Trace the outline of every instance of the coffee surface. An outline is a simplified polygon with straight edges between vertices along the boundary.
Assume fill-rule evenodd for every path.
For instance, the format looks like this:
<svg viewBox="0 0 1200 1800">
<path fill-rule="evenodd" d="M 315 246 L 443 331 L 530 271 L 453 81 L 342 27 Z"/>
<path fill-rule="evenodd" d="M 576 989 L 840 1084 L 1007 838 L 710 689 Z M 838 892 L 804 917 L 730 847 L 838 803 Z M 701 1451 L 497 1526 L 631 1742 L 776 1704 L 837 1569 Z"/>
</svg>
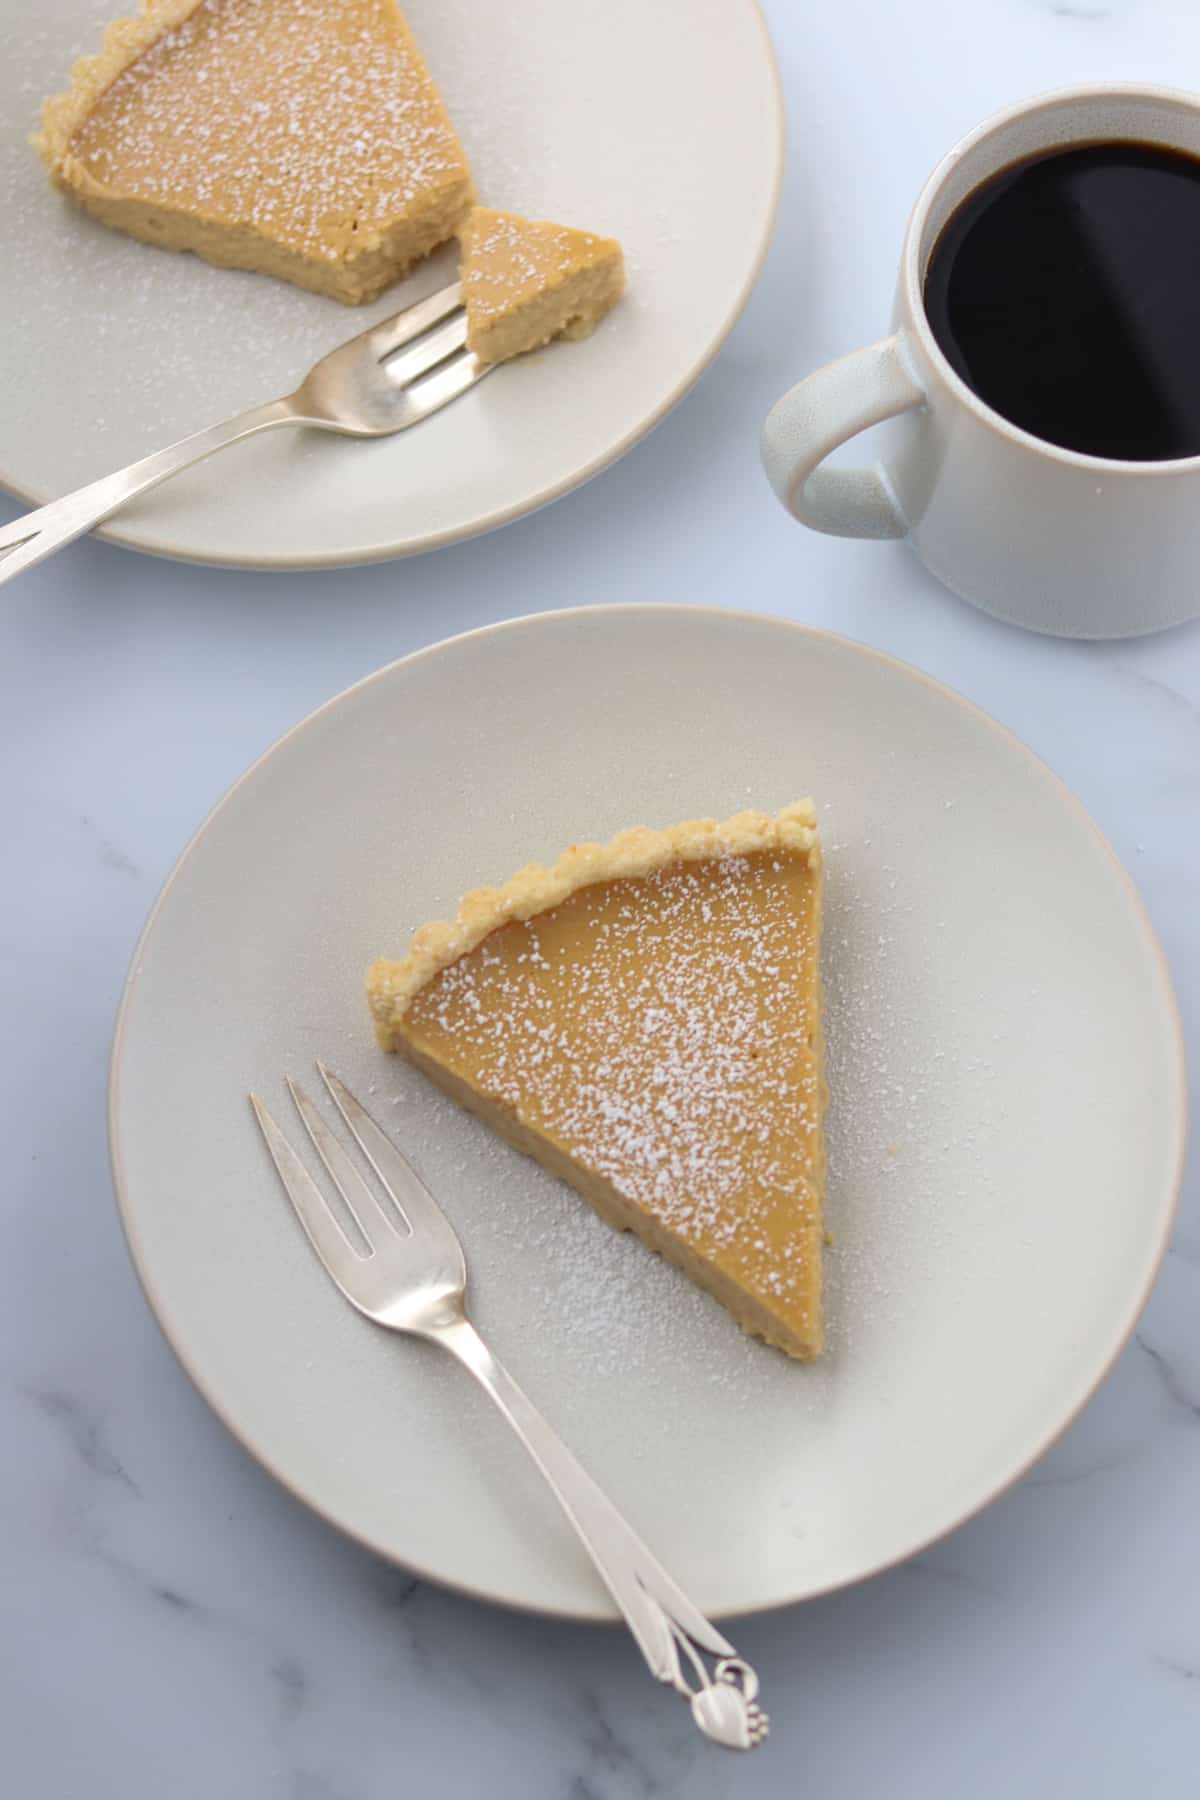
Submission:
<svg viewBox="0 0 1200 1800">
<path fill-rule="evenodd" d="M 952 366 L 983 401 L 1017 425 L 1052 444 L 1106 458 L 1149 461 L 1200 455 L 1200 159 L 1141 142 L 1107 142 L 1057 150 L 1010 166 L 977 188 L 949 220 L 933 249 L 925 282 L 925 308 L 935 336 Z"/>
</svg>

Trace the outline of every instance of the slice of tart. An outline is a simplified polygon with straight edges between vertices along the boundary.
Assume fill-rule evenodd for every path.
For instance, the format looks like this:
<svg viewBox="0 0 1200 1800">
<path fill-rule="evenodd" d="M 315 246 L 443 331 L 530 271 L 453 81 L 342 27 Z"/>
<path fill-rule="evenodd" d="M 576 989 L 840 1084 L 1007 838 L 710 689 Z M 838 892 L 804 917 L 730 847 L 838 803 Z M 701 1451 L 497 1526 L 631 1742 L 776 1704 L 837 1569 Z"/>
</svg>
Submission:
<svg viewBox="0 0 1200 1800">
<path fill-rule="evenodd" d="M 509 1141 L 578 1189 L 613 1227 L 632 1230 L 725 1305 L 746 1331 L 801 1359 L 817 1356 L 822 1346 L 821 1287 L 824 1083 L 819 964 L 822 876 L 814 809 L 805 801 L 772 816 L 748 811 L 720 824 L 704 819 L 665 831 L 627 830 L 607 845 L 574 845 L 552 869 L 532 864 L 501 886 L 467 894 L 453 922 L 434 922 L 418 931 L 405 961 L 377 961 L 368 976 L 369 1002 L 382 1047 L 400 1052 Z"/>
<path fill-rule="evenodd" d="M 585 338 L 620 297 L 624 287 L 624 260 L 619 242 L 573 228 L 482 207 L 473 208 L 459 232 L 462 248 L 461 278 L 467 315 L 467 345 L 480 359 L 494 364 L 539 347 L 556 337 Z"/>
<path fill-rule="evenodd" d="M 148 0 L 139 14 L 110 25 L 100 54 L 77 62 L 68 91 L 47 101 L 35 144 L 53 181 L 72 201 L 106 224 L 166 248 L 191 251 L 215 264 L 267 273 L 352 304 L 373 299 L 419 258 L 453 235 L 472 202 L 471 172 L 445 109 L 395 0 Z"/>
</svg>

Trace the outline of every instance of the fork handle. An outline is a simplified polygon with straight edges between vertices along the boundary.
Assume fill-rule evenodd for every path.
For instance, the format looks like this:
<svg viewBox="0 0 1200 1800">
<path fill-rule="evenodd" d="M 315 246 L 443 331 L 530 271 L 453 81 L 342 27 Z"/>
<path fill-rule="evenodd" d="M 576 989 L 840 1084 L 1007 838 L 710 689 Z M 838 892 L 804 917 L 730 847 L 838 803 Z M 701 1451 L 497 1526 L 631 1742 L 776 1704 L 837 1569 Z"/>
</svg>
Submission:
<svg viewBox="0 0 1200 1800">
<path fill-rule="evenodd" d="M 129 500 L 224 447 L 263 430 L 299 421 L 300 417 L 290 397 L 266 403 L 199 432 L 27 514 L 0 530 L 0 584 L 8 581 L 111 515 Z"/>
<path fill-rule="evenodd" d="M 754 1671 L 683 1593 L 488 1348 L 468 1319 L 459 1313 L 426 1333 L 467 1366 L 512 1426 L 543 1475 L 621 1611 L 654 1677 L 689 1699 L 696 1724 L 711 1739 L 733 1749 L 751 1749 L 766 1737 L 768 1720 L 757 1704 L 758 1681 Z M 700 1652 L 716 1660 L 711 1674 Z"/>
</svg>

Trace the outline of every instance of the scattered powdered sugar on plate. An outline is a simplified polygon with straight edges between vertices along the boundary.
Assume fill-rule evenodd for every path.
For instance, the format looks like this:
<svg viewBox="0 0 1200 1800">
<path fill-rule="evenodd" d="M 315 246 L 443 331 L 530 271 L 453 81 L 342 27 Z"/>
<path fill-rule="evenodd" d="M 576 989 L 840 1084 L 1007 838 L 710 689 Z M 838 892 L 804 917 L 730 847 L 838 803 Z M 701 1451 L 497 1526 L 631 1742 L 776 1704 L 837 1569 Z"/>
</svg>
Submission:
<svg viewBox="0 0 1200 1800">
<path fill-rule="evenodd" d="M 831 1098 L 825 1124 L 828 1157 L 827 1224 L 832 1240 L 826 1256 L 827 1327 L 833 1352 L 852 1343 L 852 1321 L 876 1320 L 907 1304 L 921 1285 L 922 1265 L 956 1227 L 952 1203 L 947 1198 L 947 1166 L 963 1171 L 956 1199 L 966 1202 L 968 1181 L 976 1204 L 991 1193 L 989 1141 L 1002 1122 L 995 1115 L 990 1059 L 954 1046 L 955 1009 L 940 917 L 914 913 L 903 855 L 863 837 L 855 841 L 826 841 L 827 888 L 823 952 L 827 1069 Z M 934 1035 L 930 1020 L 942 1016 L 942 1035 Z M 932 999 L 945 993 L 944 1011 Z"/>
</svg>

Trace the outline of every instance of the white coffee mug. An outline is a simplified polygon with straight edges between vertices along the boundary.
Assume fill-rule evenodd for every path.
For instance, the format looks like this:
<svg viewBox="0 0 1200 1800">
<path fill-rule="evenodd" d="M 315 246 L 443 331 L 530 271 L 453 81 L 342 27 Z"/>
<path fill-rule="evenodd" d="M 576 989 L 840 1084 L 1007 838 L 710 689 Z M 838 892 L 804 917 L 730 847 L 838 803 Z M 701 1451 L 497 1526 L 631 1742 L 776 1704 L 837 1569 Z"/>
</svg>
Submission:
<svg viewBox="0 0 1200 1800">
<path fill-rule="evenodd" d="M 954 148 L 931 174 L 910 217 L 901 260 L 892 336 L 829 365 L 802 381 L 776 404 L 764 425 L 763 454 L 770 481 L 796 519 L 818 531 L 861 538 L 905 538 L 943 584 L 991 614 L 1038 631 L 1084 638 L 1122 637 L 1154 631 L 1200 616 L 1200 456 L 1154 463 L 1108 459 L 1060 448 L 1014 425 L 981 400 L 953 369 L 933 336 L 922 299 L 929 257 L 948 218 L 983 181 L 1024 158 L 1067 144 L 1134 139 L 1200 156 L 1200 97 L 1153 86 L 1102 85 L 1064 90 L 1019 104 L 987 120 Z M 828 454 L 868 426 L 883 425 L 881 456 L 874 468 L 821 467 Z"/>
</svg>

